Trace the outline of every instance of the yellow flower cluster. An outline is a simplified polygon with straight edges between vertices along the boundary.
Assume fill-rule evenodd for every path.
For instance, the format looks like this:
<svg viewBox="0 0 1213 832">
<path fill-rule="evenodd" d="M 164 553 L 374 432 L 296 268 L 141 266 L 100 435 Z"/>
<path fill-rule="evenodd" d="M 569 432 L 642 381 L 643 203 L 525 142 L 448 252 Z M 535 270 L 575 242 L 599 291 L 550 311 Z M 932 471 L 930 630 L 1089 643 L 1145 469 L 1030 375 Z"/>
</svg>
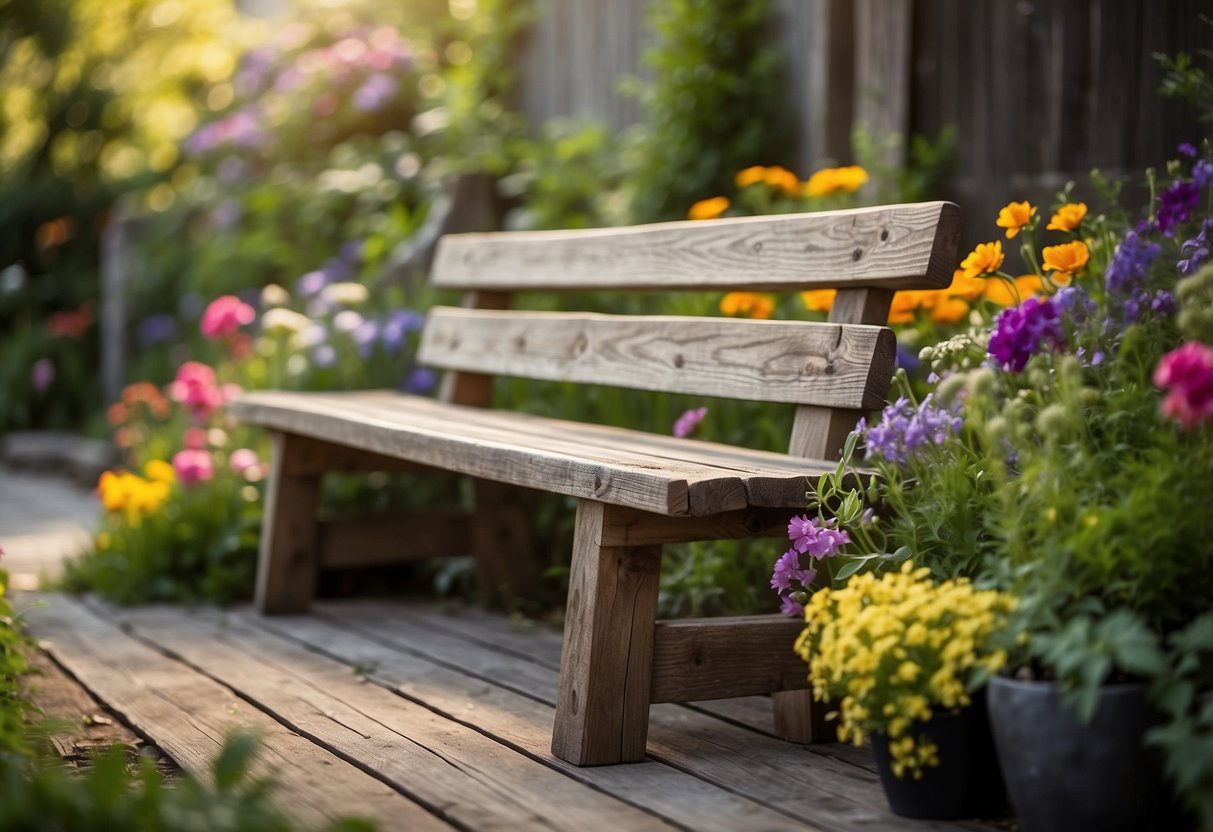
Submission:
<svg viewBox="0 0 1213 832">
<path fill-rule="evenodd" d="M 142 516 L 156 511 L 168 498 L 171 486 L 176 479 L 172 465 L 160 460 L 152 460 L 145 468 L 146 478 L 127 471 L 107 471 L 102 474 L 98 483 L 98 493 L 106 511 L 112 513 L 123 512 L 130 523 L 137 523 Z"/>
<path fill-rule="evenodd" d="M 870 573 L 854 576 L 842 589 L 824 589 L 812 595 L 805 609 L 806 626 L 795 645 L 796 652 L 809 664 L 809 677 L 816 700 L 840 700 L 839 740 L 861 745 L 871 731 L 885 733 L 889 737 L 895 775 L 921 778 L 923 766 L 939 765 L 936 747 L 914 732 L 914 724 L 930 720 L 934 708 L 950 710 L 970 704 L 966 684 L 977 667 L 996 672 L 1006 661 L 1005 651 L 991 647 L 991 636 L 1002 628 L 1015 602 L 1011 596 L 995 591 L 976 591 L 966 578 L 934 584 L 929 570 L 906 563 L 901 570 L 877 576 Z"/>
<path fill-rule="evenodd" d="M 726 197 L 718 196 L 696 202 L 689 208 L 688 219 L 695 220 L 706 220 L 719 218 L 730 206 L 730 200 Z"/>
<path fill-rule="evenodd" d="M 804 186 L 804 195 L 810 197 L 825 196 L 840 192 L 850 193 L 857 190 L 869 181 L 869 175 L 863 167 L 853 165 L 849 166 L 822 169 L 811 175 Z"/>
<path fill-rule="evenodd" d="M 772 317 L 775 307 L 774 301 L 770 296 L 751 292 L 733 292 L 725 294 L 720 303 L 720 311 L 726 315 L 765 320 Z"/>
</svg>

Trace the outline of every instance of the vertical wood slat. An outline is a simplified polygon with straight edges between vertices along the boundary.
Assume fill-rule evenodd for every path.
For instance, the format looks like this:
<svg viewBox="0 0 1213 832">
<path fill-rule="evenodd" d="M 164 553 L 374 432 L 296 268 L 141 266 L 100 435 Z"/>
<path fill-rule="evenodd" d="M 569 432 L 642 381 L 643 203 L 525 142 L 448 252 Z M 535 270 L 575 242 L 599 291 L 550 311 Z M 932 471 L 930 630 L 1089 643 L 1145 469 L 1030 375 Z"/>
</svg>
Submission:
<svg viewBox="0 0 1213 832">
<path fill-rule="evenodd" d="M 305 612 L 315 594 L 318 565 L 317 509 L 319 505 L 321 478 L 319 474 L 292 475 L 286 472 L 287 460 L 307 453 L 307 442 L 291 434 L 272 432 L 272 454 L 265 509 L 265 526 L 261 536 L 255 592 L 255 605 L 264 615 Z"/>
<path fill-rule="evenodd" d="M 602 546 L 604 531 L 612 525 L 611 508 L 595 501 L 579 500 L 578 504 L 552 749 L 553 755 L 577 765 L 600 765 L 641 761 L 645 756 L 652 675 L 653 648 L 662 546 Z"/>
<path fill-rule="evenodd" d="M 868 130 L 871 136 L 878 139 L 894 135 L 902 137 L 900 145 L 890 149 L 884 159 L 885 164 L 899 165 L 904 161 L 910 118 L 910 92 L 911 42 L 913 0 L 855 0 L 855 122 Z"/>
</svg>

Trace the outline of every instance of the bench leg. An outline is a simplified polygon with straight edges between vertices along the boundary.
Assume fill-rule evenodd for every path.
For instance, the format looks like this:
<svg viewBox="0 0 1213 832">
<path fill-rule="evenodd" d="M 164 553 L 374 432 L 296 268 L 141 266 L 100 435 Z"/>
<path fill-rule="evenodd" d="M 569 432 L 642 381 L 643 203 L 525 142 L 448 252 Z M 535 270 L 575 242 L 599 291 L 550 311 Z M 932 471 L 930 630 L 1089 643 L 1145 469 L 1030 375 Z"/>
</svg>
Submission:
<svg viewBox="0 0 1213 832">
<path fill-rule="evenodd" d="M 812 701 L 812 690 L 779 691 L 772 693 L 774 713 L 774 729 L 776 734 L 786 740 L 799 743 L 837 742 L 836 725 L 825 720 L 825 715 L 830 709 L 830 703 Z"/>
<path fill-rule="evenodd" d="M 473 485 L 475 516 L 471 526 L 473 551 L 477 565 L 477 579 L 481 603 L 492 606 L 507 606 L 512 598 L 536 599 L 538 592 L 539 576 L 531 516 L 524 505 L 529 492 L 516 487 L 485 480 L 474 480 Z"/>
<path fill-rule="evenodd" d="M 321 475 L 314 473 L 304 475 L 287 473 L 294 454 L 306 442 L 290 434 L 273 433 L 273 449 L 260 548 L 255 595 L 255 607 L 264 614 L 305 612 L 315 594 L 318 567 L 317 548 L 317 515 L 320 493 Z"/>
<path fill-rule="evenodd" d="M 603 532 L 611 523 L 611 507 L 593 501 L 581 499 L 578 504 L 558 697 L 552 747 L 553 755 L 577 765 L 599 765 L 641 761 L 645 754 L 651 686 L 653 643 L 662 546 L 602 546 Z"/>
</svg>

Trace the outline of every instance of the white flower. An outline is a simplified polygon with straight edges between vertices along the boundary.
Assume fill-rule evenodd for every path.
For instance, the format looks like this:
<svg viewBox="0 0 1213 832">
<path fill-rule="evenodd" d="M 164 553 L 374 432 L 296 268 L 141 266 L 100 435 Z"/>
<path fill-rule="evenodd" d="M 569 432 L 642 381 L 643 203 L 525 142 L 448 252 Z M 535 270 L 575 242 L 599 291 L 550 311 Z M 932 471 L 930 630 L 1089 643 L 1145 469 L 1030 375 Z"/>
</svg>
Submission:
<svg viewBox="0 0 1213 832">
<path fill-rule="evenodd" d="M 286 308 L 277 307 L 266 310 L 262 315 L 261 325 L 264 332 L 278 332 L 299 333 L 304 331 L 313 325 L 311 320 L 305 315 Z"/>
<path fill-rule="evenodd" d="M 353 310 L 347 309 L 336 314 L 333 319 L 333 326 L 339 331 L 349 333 L 355 331 L 365 322 L 363 316 Z"/>
<path fill-rule="evenodd" d="M 340 282 L 327 285 L 322 291 L 321 296 L 325 301 L 335 305 L 354 306 L 367 302 L 368 294 L 366 287 L 361 284 L 352 282 Z"/>
<path fill-rule="evenodd" d="M 285 306 L 290 303 L 290 294 L 285 288 L 277 284 L 269 284 L 263 288 L 261 295 L 262 306 L 267 309 Z"/>
<path fill-rule="evenodd" d="M 327 341 L 328 335 L 324 325 L 309 323 L 308 327 L 295 333 L 290 340 L 291 347 L 298 350 L 314 347 Z"/>
</svg>

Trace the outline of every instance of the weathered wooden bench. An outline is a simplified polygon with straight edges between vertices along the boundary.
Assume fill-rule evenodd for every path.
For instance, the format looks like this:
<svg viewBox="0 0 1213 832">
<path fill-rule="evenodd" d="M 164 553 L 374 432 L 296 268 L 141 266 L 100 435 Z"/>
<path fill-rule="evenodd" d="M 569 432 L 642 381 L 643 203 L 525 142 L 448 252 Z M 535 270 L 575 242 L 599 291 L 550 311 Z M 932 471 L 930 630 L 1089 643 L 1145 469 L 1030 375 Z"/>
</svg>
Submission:
<svg viewBox="0 0 1213 832">
<path fill-rule="evenodd" d="M 447 372 L 438 401 L 392 392 L 248 394 L 233 407 L 238 419 L 270 428 L 275 443 L 255 602 L 264 614 L 303 611 L 314 594 L 319 568 L 468 552 L 477 555 L 482 584 L 522 589 L 534 571 L 525 543 L 527 518 L 508 500 L 511 486 L 573 496 L 577 505 L 560 686 L 552 751 L 579 766 L 642 760 L 650 704 L 773 693 L 777 730 L 797 742 L 814 739 L 814 724 L 804 665 L 790 651 L 799 623 L 777 616 L 655 622 L 662 544 L 783 534 L 790 516 L 805 505 L 806 480 L 834 467 L 846 435 L 863 413 L 883 405 L 895 363 L 895 339 L 885 323 L 894 290 L 947 287 L 958 255 L 959 223 L 956 205 L 938 202 L 812 214 L 686 222 L 587 231 L 468 234 L 443 237 L 430 279 L 437 286 L 467 292 L 464 308 L 431 309 L 422 337 L 420 359 Z M 494 374 L 796 404 L 796 414 L 787 455 L 487 408 Z M 509 311 L 513 293 L 591 290 L 787 291 L 838 288 L 829 323 Z M 456 512 L 326 521 L 317 518 L 320 477 L 331 470 L 444 470 L 474 478 L 474 514 Z"/>
</svg>

